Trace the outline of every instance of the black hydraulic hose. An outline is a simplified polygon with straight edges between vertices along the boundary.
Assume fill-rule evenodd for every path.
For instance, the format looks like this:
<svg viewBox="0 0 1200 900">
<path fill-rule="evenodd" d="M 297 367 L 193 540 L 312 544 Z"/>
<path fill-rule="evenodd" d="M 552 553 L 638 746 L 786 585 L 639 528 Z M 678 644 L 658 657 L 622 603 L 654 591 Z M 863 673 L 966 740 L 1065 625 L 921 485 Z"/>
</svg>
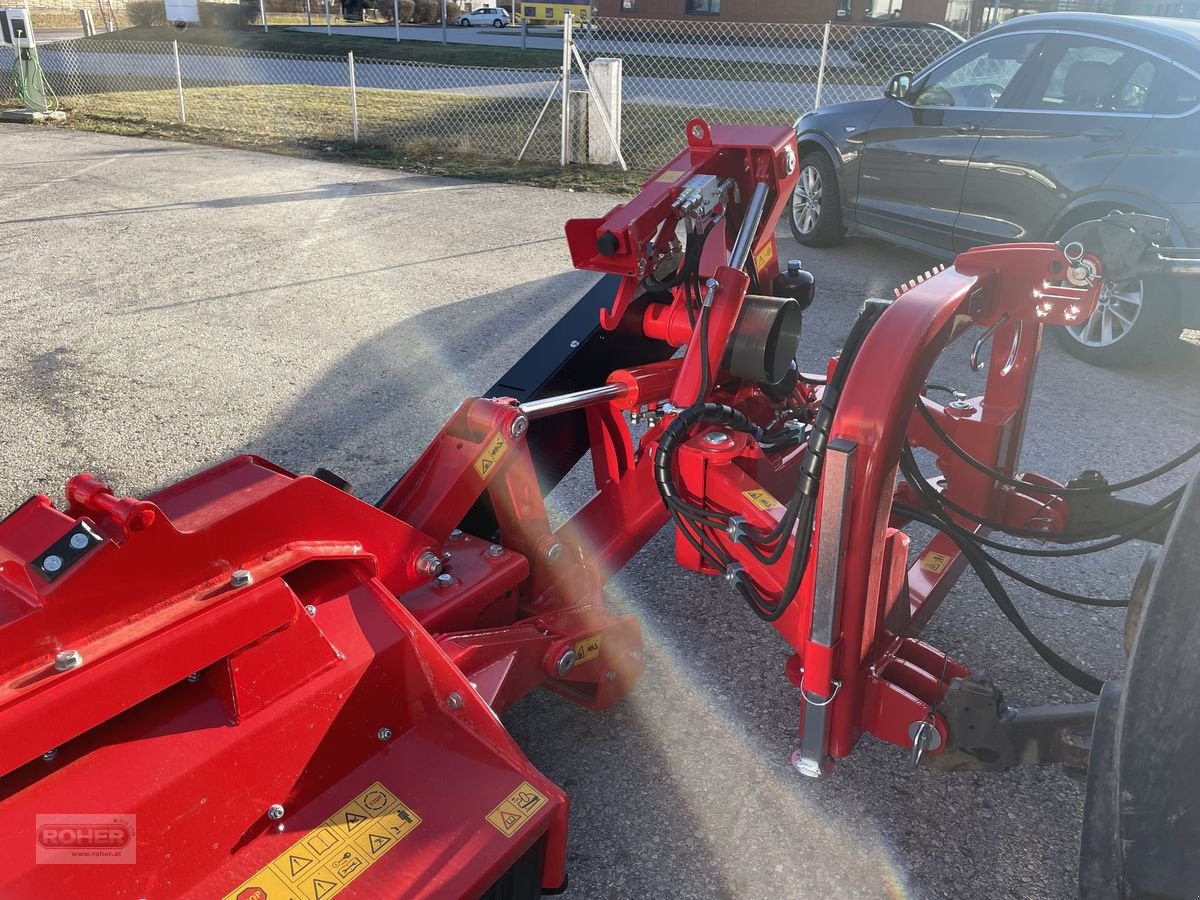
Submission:
<svg viewBox="0 0 1200 900">
<path fill-rule="evenodd" d="M 1002 572 L 1015 580 L 1044 594 L 1080 605 L 1109 608 L 1126 608 L 1129 604 L 1129 600 L 1118 600 L 1106 598 L 1095 598 L 1064 591 L 1036 580 L 1008 566 L 985 551 L 981 551 L 984 557 L 992 567 Z"/>
<path fill-rule="evenodd" d="M 1090 487 L 1069 487 L 1053 488 L 1022 481 L 990 467 L 978 460 L 962 447 L 942 428 L 923 403 L 917 403 L 917 410 L 931 429 L 953 452 L 978 471 L 1002 483 L 1028 492 L 1062 496 L 1098 495 L 1113 493 L 1138 486 L 1158 478 L 1185 463 L 1200 454 L 1200 442 L 1180 455 L 1149 472 L 1131 479 L 1113 484 Z"/>
<path fill-rule="evenodd" d="M 1059 674 L 1077 686 L 1093 694 L 1098 694 L 1103 686 L 1103 681 L 1094 675 L 1080 668 L 1060 655 L 1039 639 L 1022 617 L 985 557 L 982 550 L 957 527 L 947 527 L 949 523 L 935 515 L 909 505 L 897 503 L 892 507 L 897 513 L 945 533 L 959 548 L 1000 610 L 1044 661 Z"/>
<path fill-rule="evenodd" d="M 1128 542 L 1151 530 L 1174 511 L 1172 504 L 1156 511 L 1145 526 L 1132 533 L 1117 536 L 1111 539 L 1082 547 L 1050 549 L 1026 548 L 1004 544 L 966 530 L 947 518 L 946 527 L 957 529 L 975 543 L 1008 553 L 1022 556 L 1056 558 L 1084 555 L 1106 550 Z M 905 479 L 921 496 L 929 509 L 935 512 L 941 511 L 944 517 L 943 498 L 909 465 L 902 451 L 900 467 Z M 1047 535 L 1039 535 L 1044 539 Z"/>
<path fill-rule="evenodd" d="M 1075 543 L 1125 533 L 1127 528 L 1158 513 L 1164 508 L 1177 502 L 1182 495 L 1184 487 L 1180 487 L 1127 519 L 1113 526 L 1098 527 L 1087 531 L 1072 531 L 1053 534 L 1036 530 L 1016 527 L 985 518 L 962 506 L 943 494 L 935 492 L 939 503 L 949 509 L 979 524 L 1012 536 Z M 908 464 L 914 476 L 927 484 L 912 453 L 911 446 L 906 444 L 904 451 L 907 455 Z"/>
</svg>

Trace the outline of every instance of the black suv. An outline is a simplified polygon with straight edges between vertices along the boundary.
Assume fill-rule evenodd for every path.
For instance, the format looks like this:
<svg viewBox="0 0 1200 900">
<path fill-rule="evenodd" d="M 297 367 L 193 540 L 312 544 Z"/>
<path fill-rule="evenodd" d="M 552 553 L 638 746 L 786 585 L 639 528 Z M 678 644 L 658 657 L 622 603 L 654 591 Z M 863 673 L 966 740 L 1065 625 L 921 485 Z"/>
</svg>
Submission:
<svg viewBox="0 0 1200 900">
<path fill-rule="evenodd" d="M 1200 236 L 1200 22 L 1078 13 L 1034 15 L 1015 19 L 974 38 L 917 74 L 895 75 L 880 98 L 820 108 L 802 116 L 796 123 L 802 170 L 789 217 L 796 240 L 813 247 L 840 242 L 848 226 L 936 256 L 949 257 L 973 246 L 1003 242 L 1055 240 L 1075 224 L 1117 210 L 1168 217 L 1173 246 L 1197 246 Z M 1080 358 L 1102 364 L 1135 361 L 1155 342 L 1178 335 L 1182 327 L 1200 327 L 1200 303 L 1166 281 L 1107 284 L 1096 314 L 1080 326 L 1057 330 L 1065 347 Z"/>
</svg>

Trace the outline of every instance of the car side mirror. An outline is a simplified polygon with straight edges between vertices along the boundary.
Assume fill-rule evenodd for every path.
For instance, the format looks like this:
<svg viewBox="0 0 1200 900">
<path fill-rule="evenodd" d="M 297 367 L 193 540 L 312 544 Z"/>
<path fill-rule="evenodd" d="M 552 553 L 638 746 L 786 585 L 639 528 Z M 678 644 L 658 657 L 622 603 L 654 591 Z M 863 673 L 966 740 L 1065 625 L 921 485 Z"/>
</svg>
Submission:
<svg viewBox="0 0 1200 900">
<path fill-rule="evenodd" d="M 891 78 L 886 87 L 884 93 L 886 97 L 898 100 L 903 100 L 909 95 L 912 85 L 913 73 L 909 72 L 904 72 L 895 75 Z"/>
</svg>

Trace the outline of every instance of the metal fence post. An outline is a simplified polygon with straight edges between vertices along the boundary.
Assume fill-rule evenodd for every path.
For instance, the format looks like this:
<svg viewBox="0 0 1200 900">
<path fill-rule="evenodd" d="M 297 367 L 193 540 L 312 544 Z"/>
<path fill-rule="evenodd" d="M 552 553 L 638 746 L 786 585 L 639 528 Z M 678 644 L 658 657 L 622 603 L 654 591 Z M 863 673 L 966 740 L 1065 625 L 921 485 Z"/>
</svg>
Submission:
<svg viewBox="0 0 1200 900">
<path fill-rule="evenodd" d="M 401 36 L 399 14 L 399 0 L 393 0 L 394 23 L 395 33 L 395 38 L 396 42 L 400 42 Z"/>
<path fill-rule="evenodd" d="M 571 135 L 570 102 L 570 88 L 572 69 L 571 53 L 572 41 L 572 15 L 568 10 L 564 15 L 563 38 L 561 126 L 560 143 L 560 165 L 565 166 L 570 158 L 569 145 Z"/>
<path fill-rule="evenodd" d="M 262 24 L 264 32 L 269 31 L 269 28 L 267 18 L 267 13 L 265 7 L 265 0 L 259 0 L 260 14 L 262 20 Z"/>
<path fill-rule="evenodd" d="M 306 13 L 307 19 L 307 26 L 310 27 L 312 26 L 312 17 L 311 0 L 305 0 Z"/>
<path fill-rule="evenodd" d="M 824 27 L 820 58 L 818 69 L 814 101 L 813 105 L 814 109 L 820 107 L 830 39 L 831 25 L 828 21 Z"/>
<path fill-rule="evenodd" d="M 447 28 L 447 11 L 446 0 L 442 0 L 441 5 L 441 41 L 444 45 L 448 43 Z"/>
<path fill-rule="evenodd" d="M 528 31 L 528 21 L 523 18 L 521 21 L 521 49 L 524 50 L 528 49 L 527 43 Z"/>
<path fill-rule="evenodd" d="M 351 101 L 351 109 L 353 141 L 358 144 L 359 138 L 359 125 L 357 101 L 356 80 L 354 56 L 353 51 L 348 51 L 349 80 Z"/>
<path fill-rule="evenodd" d="M 181 65 L 178 44 L 178 40 L 173 40 L 172 44 L 174 60 L 174 64 L 177 86 L 180 125 L 185 125 L 187 120 L 184 94 L 181 73 Z"/>
<path fill-rule="evenodd" d="M 326 23 L 326 31 L 327 35 L 331 35 L 331 23 L 330 0 L 324 0 L 324 4 Z"/>
</svg>

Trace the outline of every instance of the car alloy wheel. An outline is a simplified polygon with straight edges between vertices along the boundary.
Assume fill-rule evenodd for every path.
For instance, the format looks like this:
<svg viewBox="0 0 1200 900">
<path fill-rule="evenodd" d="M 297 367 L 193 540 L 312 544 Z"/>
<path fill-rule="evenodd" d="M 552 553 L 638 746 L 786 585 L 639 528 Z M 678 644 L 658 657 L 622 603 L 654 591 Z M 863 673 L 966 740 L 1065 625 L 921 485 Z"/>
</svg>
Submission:
<svg viewBox="0 0 1200 900">
<path fill-rule="evenodd" d="M 802 168 L 793 196 L 793 216 L 798 230 L 803 234 L 811 234 L 818 224 L 821 215 L 823 191 L 823 182 L 821 174 L 815 165 L 807 165 Z"/>
<path fill-rule="evenodd" d="M 1100 348 L 1109 347 L 1126 337 L 1130 333 L 1142 312 L 1144 295 L 1142 280 L 1136 280 L 1115 284 L 1103 283 L 1096 308 L 1090 317 L 1079 325 L 1066 326 L 1067 332 L 1074 340 L 1087 347 Z"/>
</svg>

